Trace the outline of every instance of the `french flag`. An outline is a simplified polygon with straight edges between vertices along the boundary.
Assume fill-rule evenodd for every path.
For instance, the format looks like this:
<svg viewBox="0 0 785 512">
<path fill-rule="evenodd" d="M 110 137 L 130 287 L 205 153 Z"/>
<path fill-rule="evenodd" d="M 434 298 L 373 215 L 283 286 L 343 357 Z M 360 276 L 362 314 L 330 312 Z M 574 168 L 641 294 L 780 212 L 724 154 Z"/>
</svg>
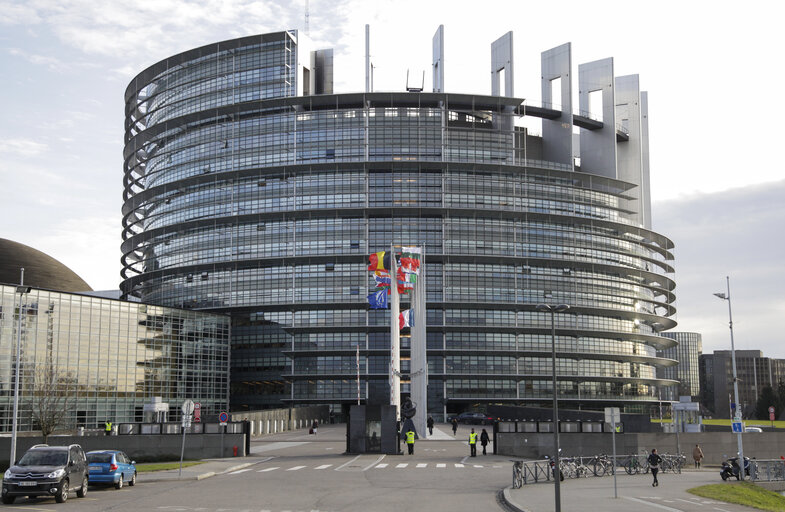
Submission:
<svg viewBox="0 0 785 512">
<path fill-rule="evenodd" d="M 412 327 L 415 325 L 415 321 L 414 310 L 409 309 L 402 311 L 399 315 L 399 329 L 403 329 L 405 327 Z"/>
</svg>

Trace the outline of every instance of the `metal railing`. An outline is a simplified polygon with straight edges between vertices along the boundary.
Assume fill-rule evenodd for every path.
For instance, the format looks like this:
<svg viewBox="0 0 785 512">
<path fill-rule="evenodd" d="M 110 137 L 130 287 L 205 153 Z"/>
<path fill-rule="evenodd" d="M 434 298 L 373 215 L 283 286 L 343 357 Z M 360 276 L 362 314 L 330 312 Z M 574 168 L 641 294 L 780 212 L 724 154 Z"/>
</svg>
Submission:
<svg viewBox="0 0 785 512">
<path fill-rule="evenodd" d="M 648 454 L 638 454 L 620 455 L 614 457 L 602 454 L 590 457 L 560 457 L 560 476 L 562 480 L 575 478 L 594 477 L 600 477 L 613 475 L 615 467 L 617 474 L 644 474 L 649 472 Z M 555 476 L 555 472 L 551 466 L 551 459 L 526 461 L 520 460 L 513 460 L 513 476 L 512 480 L 513 488 L 519 488 L 523 485 L 545 481 L 549 481 Z M 683 455 L 661 454 L 662 462 L 659 469 L 664 473 L 671 472 L 680 474 L 687 458 Z M 780 465 L 785 479 L 785 463 L 778 461 Z"/>
<path fill-rule="evenodd" d="M 781 459 L 756 459 L 750 461 L 749 473 L 751 481 L 780 481 L 785 480 L 785 460 Z"/>
</svg>

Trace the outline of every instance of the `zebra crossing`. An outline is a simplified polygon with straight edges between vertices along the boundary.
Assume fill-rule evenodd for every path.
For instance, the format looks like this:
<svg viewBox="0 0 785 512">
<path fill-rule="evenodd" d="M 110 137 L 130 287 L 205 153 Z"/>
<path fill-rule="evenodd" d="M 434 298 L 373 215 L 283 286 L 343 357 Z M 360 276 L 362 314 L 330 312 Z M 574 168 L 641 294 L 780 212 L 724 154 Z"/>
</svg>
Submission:
<svg viewBox="0 0 785 512">
<path fill-rule="evenodd" d="M 450 468 L 461 469 L 501 469 L 505 467 L 499 464 L 475 464 L 453 463 L 385 463 L 381 462 L 370 466 L 363 471 L 383 470 L 388 469 L 394 470 L 397 469 L 446 469 Z M 334 464 L 322 464 L 315 466 L 297 465 L 288 467 L 282 466 L 273 466 L 260 469 L 250 468 L 245 468 L 227 473 L 229 475 L 235 475 L 253 471 L 260 473 L 265 473 L 277 471 L 282 471 L 290 472 L 314 470 L 312 471 L 338 470 L 343 466 Z"/>
</svg>

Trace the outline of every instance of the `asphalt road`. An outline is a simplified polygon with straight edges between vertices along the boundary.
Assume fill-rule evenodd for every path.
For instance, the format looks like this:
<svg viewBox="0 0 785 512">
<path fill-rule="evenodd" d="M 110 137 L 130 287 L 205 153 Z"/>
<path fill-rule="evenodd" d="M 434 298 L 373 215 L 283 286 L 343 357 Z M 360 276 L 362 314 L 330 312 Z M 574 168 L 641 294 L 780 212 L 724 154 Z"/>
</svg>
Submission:
<svg viewBox="0 0 785 512">
<path fill-rule="evenodd" d="M 467 444 L 469 428 L 462 426 L 455 440 L 451 434 L 440 434 L 438 439 L 417 441 L 414 456 L 345 455 L 345 425 L 319 427 L 316 436 L 298 431 L 269 436 L 252 443 L 251 456 L 242 460 L 250 466 L 202 480 L 146 482 L 144 474 L 136 487 L 117 490 L 110 488 L 91 488 L 86 498 L 71 497 L 65 504 L 55 504 L 52 499 L 19 499 L 15 505 L 3 507 L 9 509 L 60 511 L 65 510 L 94 511 L 115 510 L 177 512 L 303 511 L 336 512 L 370 511 L 391 512 L 426 510 L 430 512 L 476 510 L 503 510 L 497 502 L 499 490 L 508 484 L 511 467 L 507 458 L 490 455 L 470 458 Z"/>
<path fill-rule="evenodd" d="M 504 504 L 499 492 L 510 485 L 512 466 L 508 457 L 480 454 L 470 459 L 467 443 L 470 426 L 461 426 L 455 439 L 447 425 L 439 425 L 433 438 L 416 442 L 414 456 L 345 455 L 345 425 L 321 426 L 317 435 L 308 435 L 306 430 L 265 436 L 253 441 L 250 457 L 214 460 L 188 469 L 189 477 L 178 480 L 178 471 L 141 473 L 137 487 L 119 489 L 91 487 L 86 498 L 71 497 L 65 504 L 56 504 L 53 499 L 18 499 L 15 505 L 2 507 L 10 510 L 51 511 L 266 512 L 420 512 L 508 511 L 519 510 L 546 512 L 553 510 L 553 484 L 533 484 L 517 490 L 507 489 L 507 498 L 514 508 Z M 686 493 L 687 488 L 720 481 L 717 470 L 661 476 L 662 486 L 655 488 L 650 487 L 650 474 L 619 477 L 619 499 L 612 499 L 612 478 L 567 480 L 562 487 L 563 510 L 647 511 L 694 512 L 735 512 L 750 509 L 695 497 Z M 209 477 L 197 481 L 198 475 Z"/>
</svg>

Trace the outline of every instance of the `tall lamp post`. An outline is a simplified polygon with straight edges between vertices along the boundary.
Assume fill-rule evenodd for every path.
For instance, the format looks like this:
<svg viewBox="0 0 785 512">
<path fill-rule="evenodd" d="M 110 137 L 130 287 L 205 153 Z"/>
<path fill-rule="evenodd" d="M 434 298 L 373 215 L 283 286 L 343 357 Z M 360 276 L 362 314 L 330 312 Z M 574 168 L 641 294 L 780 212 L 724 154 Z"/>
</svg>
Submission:
<svg viewBox="0 0 785 512">
<path fill-rule="evenodd" d="M 729 283 L 729 276 L 726 275 L 727 293 L 713 293 L 716 297 L 728 301 L 729 321 L 729 326 L 731 342 L 732 376 L 734 391 L 734 398 L 736 406 L 736 415 L 739 421 L 741 420 L 741 414 L 739 398 L 737 371 L 734 342 L 731 303 Z M 737 437 L 740 472 L 740 479 L 745 480 L 745 466 L 742 437 L 742 432 L 738 432 Z"/>
<path fill-rule="evenodd" d="M 566 304 L 555 305 L 541 304 L 537 306 L 537 311 L 550 312 L 551 316 L 552 352 L 552 369 L 553 391 L 553 402 L 552 406 L 553 412 L 554 442 L 554 470 L 555 492 L 555 512 L 561 512 L 560 487 L 559 437 L 558 408 L 558 394 L 556 370 L 555 329 L 555 312 L 563 312 L 570 308 Z"/>
<path fill-rule="evenodd" d="M 24 295 L 30 292 L 32 287 L 23 286 L 24 278 L 24 268 L 21 268 L 21 274 L 20 285 L 16 287 L 16 292 L 19 293 L 19 298 L 17 330 L 16 348 L 15 369 L 13 408 L 12 429 L 12 433 L 10 453 L 10 465 L 14 465 L 16 456 L 17 432 L 18 405 L 19 395 L 19 378 L 21 362 L 21 340 L 23 299 Z"/>
</svg>

